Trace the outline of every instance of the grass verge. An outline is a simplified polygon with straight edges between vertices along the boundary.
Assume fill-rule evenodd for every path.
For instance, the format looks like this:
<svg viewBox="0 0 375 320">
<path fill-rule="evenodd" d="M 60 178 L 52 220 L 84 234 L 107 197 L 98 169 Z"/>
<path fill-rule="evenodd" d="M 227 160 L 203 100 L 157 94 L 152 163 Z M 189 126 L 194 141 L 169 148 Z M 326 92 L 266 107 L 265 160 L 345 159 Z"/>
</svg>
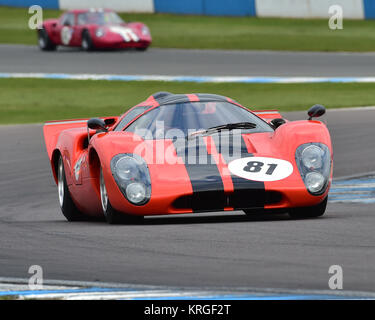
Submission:
<svg viewBox="0 0 375 320">
<path fill-rule="evenodd" d="M 0 79 L 0 124 L 35 123 L 51 120 L 93 117 L 100 116 L 119 115 L 132 106 L 144 100 L 151 94 L 158 91 L 169 91 L 173 93 L 185 93 L 202 92 L 219 94 L 231 97 L 251 109 L 263 109 L 276 108 L 282 111 L 306 110 L 314 104 L 319 103 L 331 108 L 371 105 L 375 105 L 375 83 L 345 83 L 341 84 L 323 83 L 301 84 L 250 84 L 228 83 L 191 83 L 187 82 L 137 81 L 130 82 L 112 81 L 27 79 Z"/>
<path fill-rule="evenodd" d="M 14 296 L 8 295 L 10 296 L 0 296 L 0 301 L 3 300 L 18 300 L 18 296 Z"/>
<path fill-rule="evenodd" d="M 312 51 L 375 51 L 375 20 L 344 20 L 344 30 L 329 30 L 327 19 L 283 19 L 244 17 L 222 17 L 157 14 L 120 14 L 127 21 L 142 21 L 150 27 L 153 38 L 153 46 L 163 48 L 191 48 L 214 49 L 256 49 L 279 50 Z M 16 8 L 0 7 L 0 43 L 36 44 L 36 32 L 28 29 L 28 20 L 30 16 L 25 8 Z M 57 10 L 44 10 L 44 19 L 60 17 L 61 11 Z"/>
</svg>

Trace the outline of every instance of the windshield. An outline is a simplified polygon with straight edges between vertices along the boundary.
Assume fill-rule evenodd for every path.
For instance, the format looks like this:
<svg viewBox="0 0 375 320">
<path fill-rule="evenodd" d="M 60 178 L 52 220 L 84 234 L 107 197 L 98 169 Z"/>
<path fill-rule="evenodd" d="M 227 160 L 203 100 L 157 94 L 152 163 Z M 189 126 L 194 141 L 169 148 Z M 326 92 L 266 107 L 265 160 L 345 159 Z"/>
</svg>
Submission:
<svg viewBox="0 0 375 320">
<path fill-rule="evenodd" d="M 121 24 L 125 22 L 114 12 L 86 12 L 88 13 L 79 14 L 78 17 L 78 25 L 91 24 L 106 25 Z"/>
<path fill-rule="evenodd" d="M 186 136 L 188 136 L 197 131 L 203 130 L 222 125 L 247 122 L 255 124 L 255 126 L 241 129 L 242 133 L 259 132 L 270 132 L 274 130 L 265 122 L 250 112 L 245 109 L 230 103 L 221 101 L 219 102 L 193 102 L 174 104 L 161 106 L 146 113 L 130 125 L 125 131 L 130 131 L 139 134 L 145 138 L 153 139 L 160 138 L 160 135 L 168 136 L 167 132 L 171 130 L 175 131 L 178 130 Z M 140 134 L 141 130 L 144 133 Z"/>
</svg>

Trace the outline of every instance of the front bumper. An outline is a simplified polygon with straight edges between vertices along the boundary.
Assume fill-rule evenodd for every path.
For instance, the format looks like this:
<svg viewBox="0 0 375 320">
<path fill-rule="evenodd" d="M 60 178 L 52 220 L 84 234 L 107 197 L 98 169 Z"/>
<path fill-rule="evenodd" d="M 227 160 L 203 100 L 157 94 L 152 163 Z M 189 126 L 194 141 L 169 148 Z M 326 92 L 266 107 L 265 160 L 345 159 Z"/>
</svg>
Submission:
<svg viewBox="0 0 375 320">
<path fill-rule="evenodd" d="M 150 45 L 152 41 L 151 37 L 145 36 L 146 37 L 142 37 L 137 41 L 132 41 L 126 42 L 121 36 L 117 35 L 111 35 L 113 36 L 94 37 L 93 42 L 95 48 L 108 49 L 113 49 L 136 48 L 146 48 Z"/>
<path fill-rule="evenodd" d="M 318 196 L 311 195 L 306 189 L 302 182 L 294 185 L 285 186 L 282 188 L 271 188 L 266 186 L 264 189 L 248 189 L 236 190 L 229 193 L 215 190 L 198 193 L 191 192 L 187 193 L 182 193 L 182 187 L 178 185 L 173 186 L 173 192 L 171 189 L 161 192 L 155 187 L 153 188 L 151 198 L 147 204 L 140 206 L 130 204 L 125 198 L 112 178 L 107 188 L 110 200 L 113 207 L 119 211 L 128 214 L 147 216 L 158 215 L 181 214 L 189 213 L 225 211 L 260 209 L 286 211 L 291 208 L 316 206 L 328 196 L 329 186 L 323 194 Z"/>
</svg>

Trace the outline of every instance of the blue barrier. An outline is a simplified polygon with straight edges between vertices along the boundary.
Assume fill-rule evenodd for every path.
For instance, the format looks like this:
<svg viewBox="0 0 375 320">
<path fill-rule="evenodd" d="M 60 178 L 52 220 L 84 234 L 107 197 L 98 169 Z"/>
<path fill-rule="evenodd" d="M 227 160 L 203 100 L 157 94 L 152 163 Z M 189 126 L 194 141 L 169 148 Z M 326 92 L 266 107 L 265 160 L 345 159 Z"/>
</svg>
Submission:
<svg viewBox="0 0 375 320">
<path fill-rule="evenodd" d="M 227 16 L 256 16 L 255 0 L 203 0 L 204 6 L 204 14 L 208 15 Z"/>
<path fill-rule="evenodd" d="M 29 7 L 33 5 L 38 5 L 42 7 L 42 8 L 51 9 L 58 9 L 59 7 L 59 0 L 0 0 L 0 5 L 15 7 Z"/>
<path fill-rule="evenodd" d="M 216 15 L 239 16 L 256 16 L 255 0 L 191 0 L 187 1 L 181 0 L 154 0 L 155 12 L 164 13 L 192 14 L 203 15 Z"/>
<path fill-rule="evenodd" d="M 365 2 L 363 2 L 365 17 L 365 19 L 375 19 L 375 1 L 373 0 L 362 0 Z"/>
<path fill-rule="evenodd" d="M 195 14 L 200 15 L 204 14 L 204 11 L 203 0 L 190 0 L 186 1 L 176 0 L 154 0 L 154 4 L 155 12 L 164 13 L 168 13 L 191 14 Z"/>
</svg>

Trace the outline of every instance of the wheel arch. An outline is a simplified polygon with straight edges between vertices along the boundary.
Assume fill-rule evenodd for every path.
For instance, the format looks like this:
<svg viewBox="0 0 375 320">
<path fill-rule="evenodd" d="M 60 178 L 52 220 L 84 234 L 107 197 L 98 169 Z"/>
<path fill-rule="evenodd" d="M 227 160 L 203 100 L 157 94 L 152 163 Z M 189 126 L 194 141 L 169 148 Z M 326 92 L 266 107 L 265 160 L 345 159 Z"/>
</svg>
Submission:
<svg viewBox="0 0 375 320">
<path fill-rule="evenodd" d="M 81 32 L 81 38 L 83 36 L 85 32 L 86 32 L 90 34 L 89 30 L 87 28 L 83 28 Z"/>
<path fill-rule="evenodd" d="M 59 149 L 55 149 L 52 153 L 51 160 L 51 165 L 54 179 L 57 185 L 58 178 L 57 180 L 57 178 L 58 162 L 61 155 L 61 153 Z"/>
<path fill-rule="evenodd" d="M 89 161 L 88 159 L 89 166 L 90 176 L 98 181 L 99 181 L 100 177 L 100 169 L 101 163 L 100 158 L 95 148 L 91 147 L 89 151 Z M 100 192 L 100 188 L 99 183 L 95 183 L 95 188 L 99 195 Z"/>
</svg>

